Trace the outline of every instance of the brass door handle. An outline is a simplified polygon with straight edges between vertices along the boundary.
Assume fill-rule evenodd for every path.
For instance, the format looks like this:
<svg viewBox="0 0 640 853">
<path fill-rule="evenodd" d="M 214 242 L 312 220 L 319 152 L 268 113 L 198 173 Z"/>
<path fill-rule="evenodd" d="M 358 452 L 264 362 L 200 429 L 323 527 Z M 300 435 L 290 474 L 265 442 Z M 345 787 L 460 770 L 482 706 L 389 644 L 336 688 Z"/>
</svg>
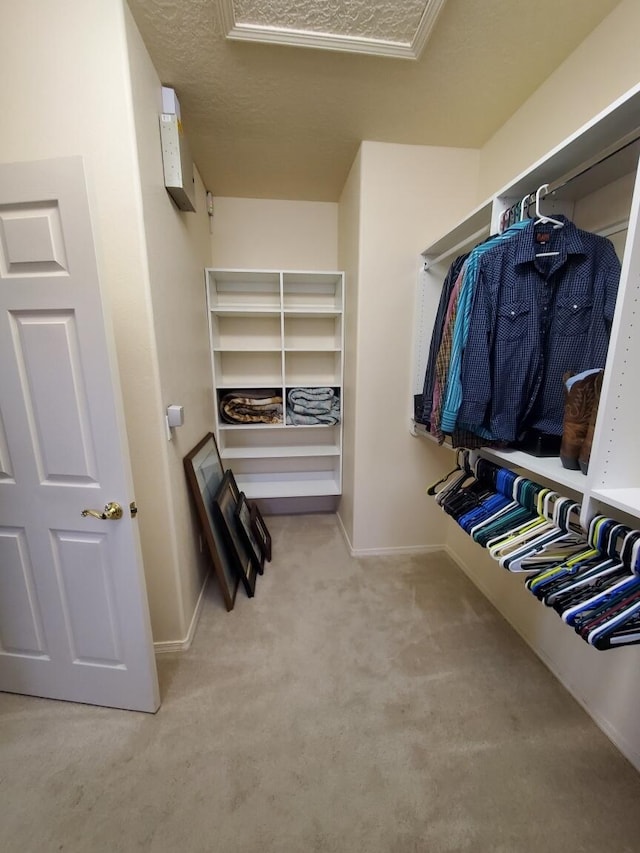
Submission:
<svg viewBox="0 0 640 853">
<path fill-rule="evenodd" d="M 90 516 L 102 520 L 120 520 L 123 516 L 123 510 L 120 504 L 116 502 L 110 502 L 105 505 L 104 512 L 100 512 L 99 510 L 85 509 L 81 512 L 82 517 Z"/>
</svg>

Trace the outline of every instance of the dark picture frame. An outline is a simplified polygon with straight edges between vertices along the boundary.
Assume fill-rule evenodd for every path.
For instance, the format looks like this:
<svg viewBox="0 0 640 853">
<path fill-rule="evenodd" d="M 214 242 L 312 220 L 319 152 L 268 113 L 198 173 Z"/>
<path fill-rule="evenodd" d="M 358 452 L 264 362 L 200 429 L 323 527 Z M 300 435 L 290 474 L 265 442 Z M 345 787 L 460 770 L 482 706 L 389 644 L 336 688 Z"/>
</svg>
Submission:
<svg viewBox="0 0 640 853">
<path fill-rule="evenodd" d="M 265 558 L 263 550 L 253 531 L 251 520 L 251 506 L 247 500 L 244 492 L 240 492 L 239 498 L 235 512 L 236 523 L 240 534 L 253 558 L 256 569 L 258 574 L 262 575 L 264 570 L 264 564 Z"/>
<path fill-rule="evenodd" d="M 239 531 L 239 526 L 236 521 L 236 511 L 240 498 L 240 492 L 232 472 L 229 468 L 225 473 L 214 500 L 214 507 L 217 514 L 229 547 L 234 556 L 235 567 L 249 597 L 254 596 L 258 570 L 256 562 L 250 547 L 245 542 Z"/>
<path fill-rule="evenodd" d="M 271 562 L 272 556 L 272 539 L 264 520 L 256 503 L 251 504 L 251 528 L 255 538 L 258 542 L 261 548 L 264 558 L 267 562 Z"/>
<path fill-rule="evenodd" d="M 234 605 L 239 583 L 239 574 L 237 570 L 237 559 L 230 546 L 217 513 L 215 499 L 224 478 L 224 468 L 213 433 L 208 433 L 183 459 L 187 478 L 197 511 L 203 534 L 227 611 L 231 611 Z"/>
</svg>

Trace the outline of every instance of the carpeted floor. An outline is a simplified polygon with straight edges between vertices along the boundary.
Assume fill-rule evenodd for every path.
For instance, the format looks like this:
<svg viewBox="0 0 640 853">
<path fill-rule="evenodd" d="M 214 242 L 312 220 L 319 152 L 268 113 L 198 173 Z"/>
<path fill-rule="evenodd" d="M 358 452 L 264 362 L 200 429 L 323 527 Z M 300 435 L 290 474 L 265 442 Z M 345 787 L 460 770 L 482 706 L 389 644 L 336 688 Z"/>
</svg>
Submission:
<svg viewBox="0 0 640 853">
<path fill-rule="evenodd" d="M 640 777 L 455 565 L 445 555 L 350 559 L 333 515 L 269 518 L 276 553 L 251 602 L 240 590 L 235 611 L 227 615 L 211 582 L 194 646 L 188 653 L 158 658 L 163 705 L 156 717 L 0 694 L 0 850 L 4 853 L 113 853 L 139 851 L 158 853 L 421 853 L 464 851 L 479 853 L 563 853 L 640 851 Z"/>
</svg>

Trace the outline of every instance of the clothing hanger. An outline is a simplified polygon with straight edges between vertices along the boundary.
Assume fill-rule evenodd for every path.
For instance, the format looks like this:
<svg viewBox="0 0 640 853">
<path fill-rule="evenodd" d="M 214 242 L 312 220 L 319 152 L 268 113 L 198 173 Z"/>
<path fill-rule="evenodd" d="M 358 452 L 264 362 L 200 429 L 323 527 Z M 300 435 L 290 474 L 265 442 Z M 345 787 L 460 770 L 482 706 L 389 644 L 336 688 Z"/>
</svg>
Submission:
<svg viewBox="0 0 640 853">
<path fill-rule="evenodd" d="M 530 571 L 538 571 L 540 567 L 535 564 L 524 567 L 522 561 L 541 552 L 544 546 L 565 538 L 568 534 L 567 521 L 570 512 L 575 505 L 568 499 L 562 498 L 556 493 L 544 489 L 539 496 L 538 507 L 539 523 L 533 526 L 512 542 L 506 542 L 495 551 L 495 556 L 501 567 L 513 572 Z M 551 498 L 555 501 L 552 514 L 548 511 Z M 559 517 L 562 512 L 562 523 Z"/>
<path fill-rule="evenodd" d="M 579 519 L 580 506 L 569 498 L 556 495 L 552 519 L 553 527 L 542 531 L 539 537 L 527 543 L 520 549 L 504 558 L 501 565 L 511 572 L 534 572 L 539 573 L 557 565 L 584 549 L 585 539 L 584 534 L 573 529 L 571 525 L 571 516 L 574 515 Z M 549 517 L 548 508 L 544 514 Z"/>
<path fill-rule="evenodd" d="M 640 599 L 637 595 L 634 601 L 630 601 L 628 605 L 623 608 L 616 614 L 603 623 L 592 628 L 585 639 L 592 645 L 601 650 L 619 645 L 637 644 L 640 640 L 640 634 L 637 627 L 637 619 L 640 613 Z M 630 634 L 627 628 L 630 622 L 634 622 L 636 626 Z"/>
<path fill-rule="evenodd" d="M 427 490 L 428 494 L 434 496 L 437 503 L 441 506 L 447 495 L 455 492 L 459 490 L 464 482 L 468 480 L 472 473 L 469 467 L 467 450 L 462 449 L 456 452 L 456 467 L 446 475 L 438 481 L 432 484 Z M 458 478 L 450 482 L 446 482 L 457 472 L 459 472 Z M 438 491 L 437 486 L 443 483 L 446 484 Z"/>
<path fill-rule="evenodd" d="M 538 502 L 537 515 L 530 521 L 526 522 L 498 539 L 487 545 L 489 552 L 493 558 L 501 562 L 502 559 L 521 547 L 525 543 L 539 537 L 543 530 L 548 530 L 553 524 L 542 513 L 542 503 L 547 489 L 541 491 Z"/>
<path fill-rule="evenodd" d="M 573 572 L 571 576 L 557 579 L 547 586 L 544 592 L 543 601 L 549 606 L 553 606 L 559 614 L 591 597 L 598 591 L 605 588 L 628 574 L 628 569 L 616 551 L 616 543 L 619 535 L 631 533 L 629 528 L 610 519 L 597 517 L 591 521 L 590 529 L 600 520 L 602 521 L 596 534 L 598 548 L 602 558 L 599 560 L 587 561 Z"/>
<path fill-rule="evenodd" d="M 549 586 L 564 578 L 569 574 L 574 574 L 578 571 L 579 567 L 587 564 L 592 565 L 594 560 L 602 561 L 602 555 L 596 546 L 600 525 L 604 523 L 606 519 L 601 516 L 596 516 L 591 520 L 587 537 L 579 536 L 565 548 L 561 548 L 557 553 L 547 553 L 547 557 L 551 559 L 551 563 L 544 567 L 539 565 L 539 570 L 535 576 L 528 579 L 526 583 L 527 588 L 539 598 L 543 597 Z M 576 503 L 569 507 L 560 526 L 569 531 L 568 516 L 572 509 L 579 508 Z"/>
<path fill-rule="evenodd" d="M 517 526 L 531 520 L 536 515 L 527 507 L 522 505 L 520 498 L 520 489 L 522 484 L 528 482 L 524 477 L 516 476 L 511 472 L 501 469 L 498 474 L 497 481 L 498 489 L 507 497 L 512 498 L 505 508 L 493 519 L 486 519 L 486 525 L 474 532 L 473 537 L 477 543 L 486 548 L 491 541 L 507 534 Z M 512 476 L 501 476 L 505 473 Z"/>
<path fill-rule="evenodd" d="M 504 517 L 514 509 L 520 506 L 517 500 L 513 499 L 515 492 L 516 485 L 522 478 L 517 476 L 512 472 L 505 469 L 496 469 L 496 488 L 506 499 L 507 503 L 493 514 L 480 522 L 475 524 L 468 532 L 477 543 L 485 547 L 487 539 L 492 535 L 490 531 L 486 537 L 484 532 L 493 530 L 493 525 Z M 479 459 L 478 464 L 485 461 Z"/>
<path fill-rule="evenodd" d="M 456 467 L 442 477 L 427 488 L 426 492 L 429 496 L 433 496 L 437 494 L 440 490 L 436 487 L 447 482 L 452 475 L 458 472 L 463 471 L 457 459 L 456 462 Z"/>
<path fill-rule="evenodd" d="M 542 184 L 537 190 L 535 196 L 535 206 L 536 220 L 535 224 L 545 224 L 550 223 L 557 229 L 564 228 L 564 223 L 559 220 L 542 213 L 540 209 L 541 194 L 544 192 L 546 194 L 549 189 L 549 184 Z"/>
<path fill-rule="evenodd" d="M 554 229 L 559 229 L 564 227 L 564 223 L 559 220 L 542 213 L 540 209 L 540 199 L 542 193 L 548 191 L 549 187 L 548 183 L 540 186 L 536 192 L 535 199 L 535 209 L 536 217 L 535 224 L 551 224 Z M 540 252 L 536 253 L 536 258 L 541 257 L 550 257 L 557 256 L 561 253 L 558 251 L 549 251 L 547 252 Z"/>
<path fill-rule="evenodd" d="M 537 528 L 541 524 L 555 524 L 554 520 L 544 513 L 546 508 L 548 511 L 548 501 L 546 500 L 549 490 L 541 489 L 536 498 L 535 514 L 532 518 L 526 519 L 518 526 L 515 525 L 503 533 L 488 540 L 486 546 L 497 560 L 499 558 L 493 553 L 510 544 L 515 545 L 521 535 L 527 535 L 533 528 Z M 519 483 L 513 488 L 520 490 L 521 483 Z M 524 507 L 531 510 L 531 505 Z M 535 532 L 540 533 L 540 529 Z"/>
<path fill-rule="evenodd" d="M 581 611 L 573 615 L 568 623 L 573 625 L 576 631 L 588 642 L 602 631 L 612 630 L 625 620 L 640 610 L 640 578 L 633 576 L 619 582 L 584 606 Z"/>
<path fill-rule="evenodd" d="M 640 589 L 640 577 L 630 572 L 629 559 L 631 548 L 640 536 L 639 531 L 629 531 L 625 535 L 620 555 L 620 562 L 627 571 L 626 576 L 616 580 L 595 595 L 563 611 L 561 616 L 565 623 L 572 625 L 577 621 L 582 624 L 588 615 L 594 615 L 619 601 L 630 593 Z"/>
</svg>

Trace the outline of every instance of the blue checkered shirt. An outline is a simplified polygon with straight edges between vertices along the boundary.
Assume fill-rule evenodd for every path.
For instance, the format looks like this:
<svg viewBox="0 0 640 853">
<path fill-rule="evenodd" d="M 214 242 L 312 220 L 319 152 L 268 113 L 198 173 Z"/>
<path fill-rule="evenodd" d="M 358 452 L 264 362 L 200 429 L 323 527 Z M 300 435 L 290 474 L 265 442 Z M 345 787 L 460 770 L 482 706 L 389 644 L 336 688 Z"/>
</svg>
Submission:
<svg viewBox="0 0 640 853">
<path fill-rule="evenodd" d="M 620 265 L 610 240 L 579 229 L 564 217 L 559 217 L 565 226 L 556 230 L 549 224 L 530 222 L 528 228 L 482 255 L 462 368 L 463 400 L 458 419 L 474 429 L 481 427 L 489 430 L 496 439 L 510 442 L 518 439 L 528 428 L 555 435 L 562 435 L 564 404 L 563 373 L 604 367 L 620 274 Z M 552 257 L 535 257 L 540 252 L 559 252 Z"/>
</svg>

